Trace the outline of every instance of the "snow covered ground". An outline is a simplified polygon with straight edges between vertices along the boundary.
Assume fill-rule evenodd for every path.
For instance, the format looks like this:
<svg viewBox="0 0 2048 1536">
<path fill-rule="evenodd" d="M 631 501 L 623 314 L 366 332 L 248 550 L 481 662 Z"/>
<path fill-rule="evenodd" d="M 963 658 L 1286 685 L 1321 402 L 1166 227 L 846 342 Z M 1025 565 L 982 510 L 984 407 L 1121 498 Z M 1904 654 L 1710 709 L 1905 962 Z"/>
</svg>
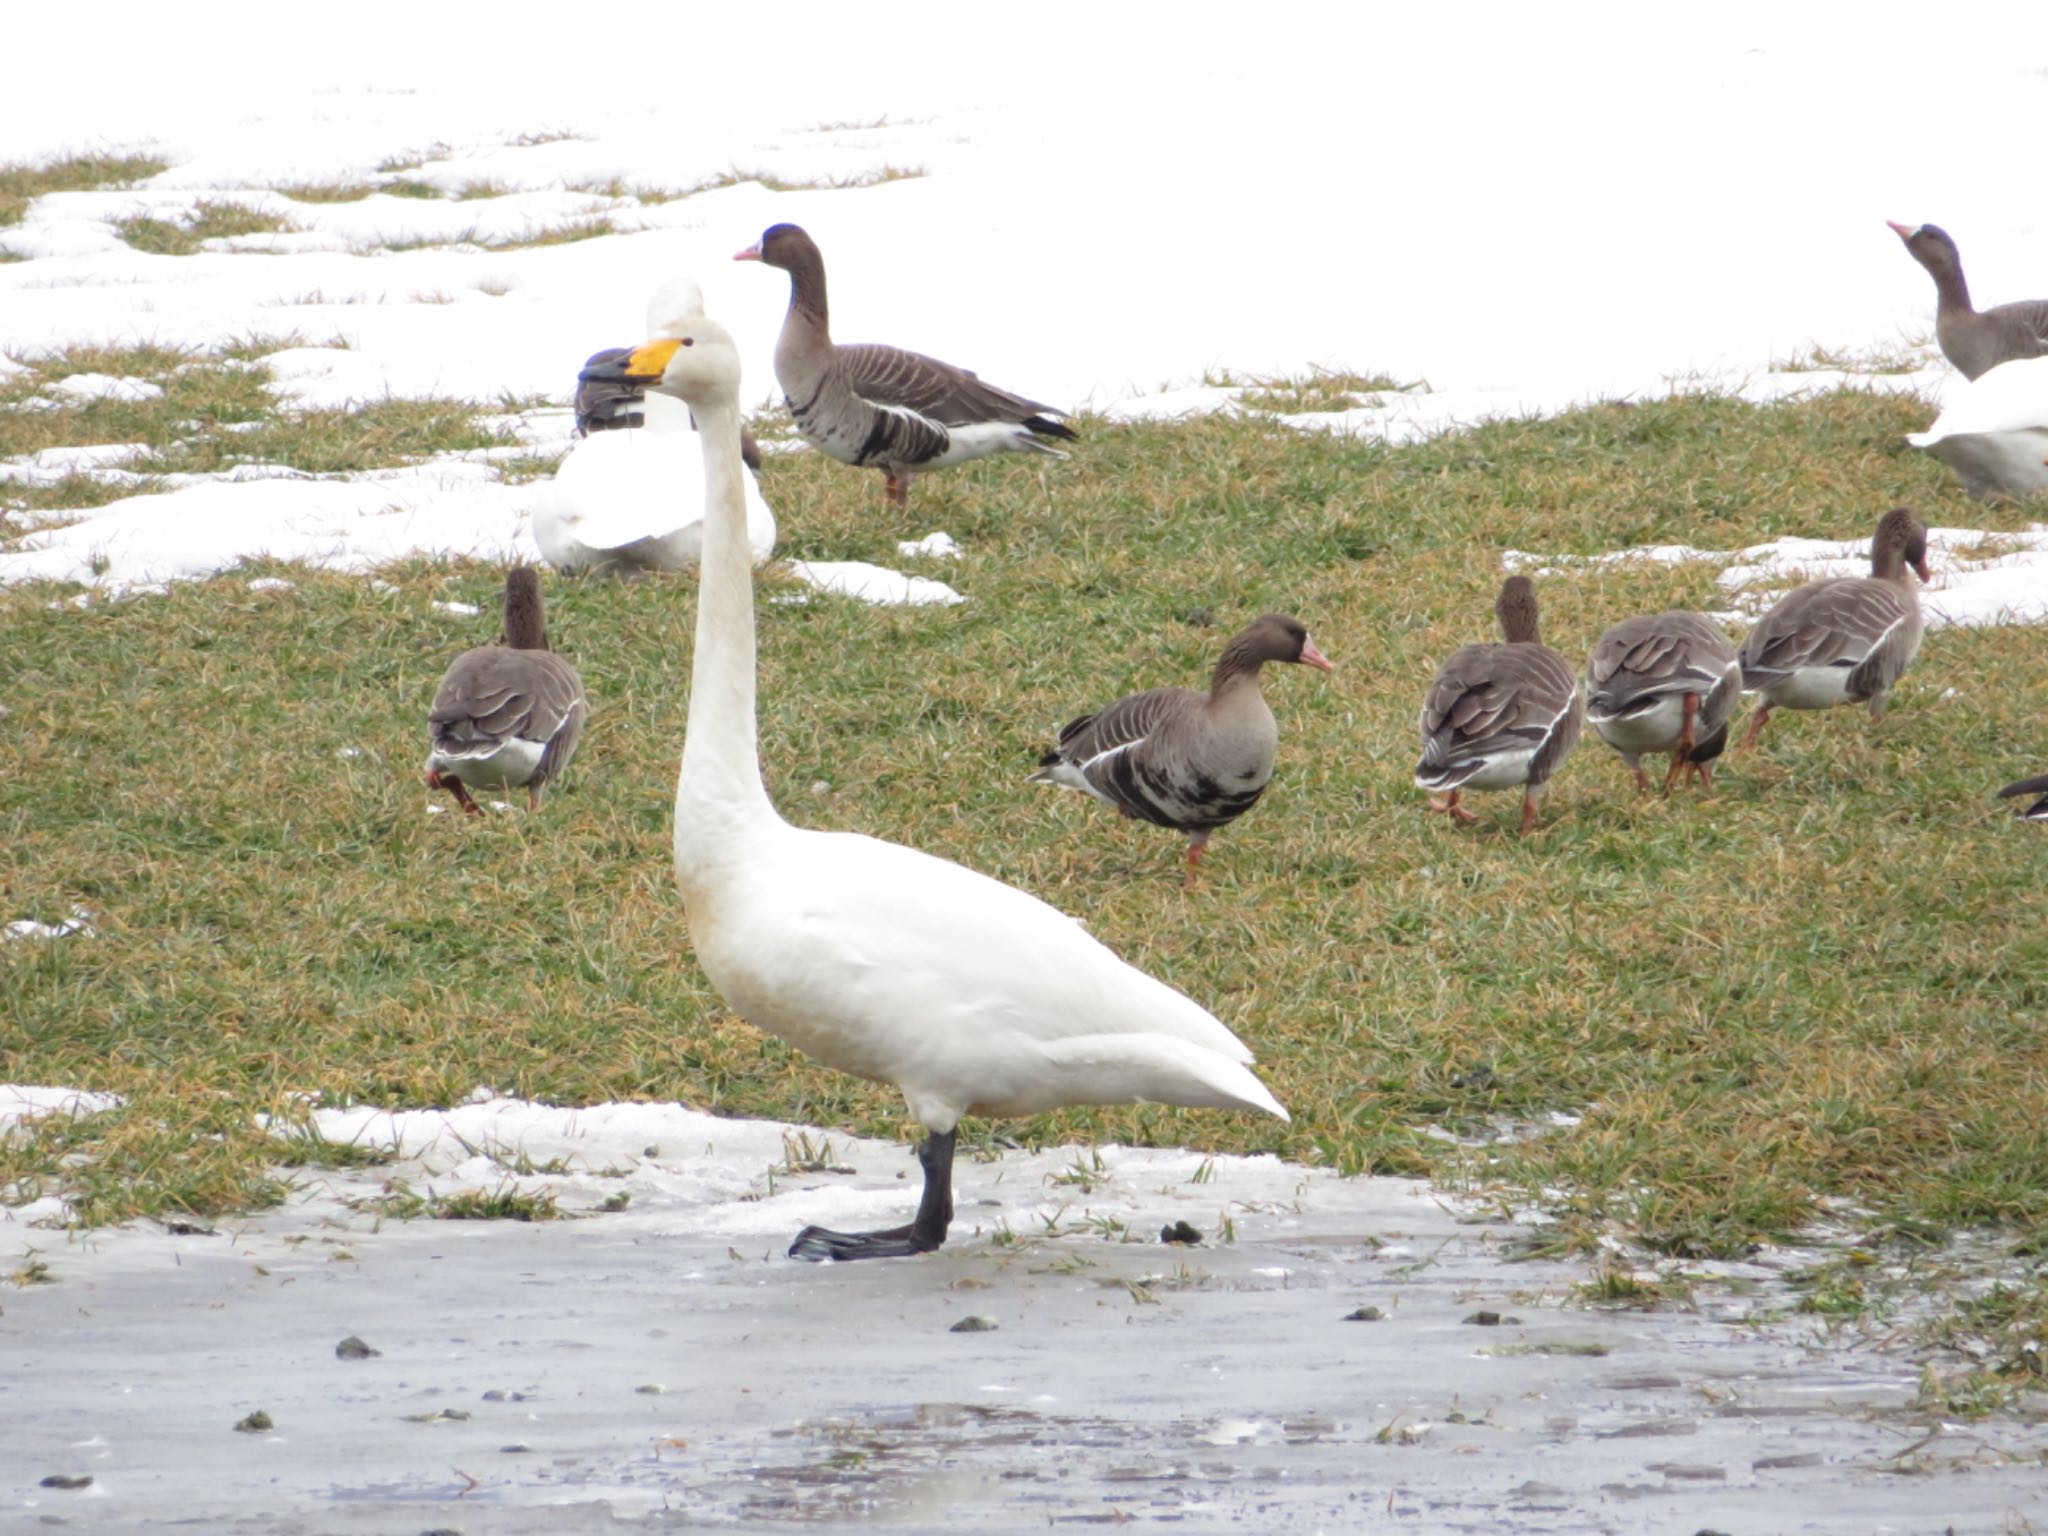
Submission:
<svg viewBox="0 0 2048 1536">
<path fill-rule="evenodd" d="M 1486 418 L 1705 386 L 1769 399 L 1842 382 L 1939 396 L 1953 376 L 1928 347 L 1934 291 L 1883 221 L 1937 219 L 1958 236 L 1981 302 L 2048 292 L 2048 221 L 2014 183 L 2048 110 L 2048 16 L 2031 4 L 1960 6 L 1937 28 L 1906 7 L 1866 9 L 1853 30 L 1792 7 L 1728 5 L 1651 28 L 1622 6 L 1424 11 L 1284 4 L 1222 30 L 1153 6 L 1033 24 L 918 5 L 893 8 L 886 36 L 827 6 L 780 7 L 772 31 L 740 12 L 637 13 L 625 26 L 479 24 L 371 0 L 314 40 L 253 5 L 210 6 L 205 27 L 140 6 L 114 8 L 120 47 L 94 57 L 90 91 L 63 67 L 18 69 L 0 106 L 0 141 L 10 159 L 145 149 L 173 163 L 140 188 L 45 195 L 1 242 L 0 359 L 82 342 L 212 345 L 265 336 L 283 395 L 312 405 L 430 394 L 566 398 L 576 365 L 597 346 L 638 340 L 646 296 L 683 271 L 742 342 L 754 398 L 772 396 L 769 355 L 787 292 L 780 274 L 728 259 L 772 220 L 805 223 L 828 254 L 836 331 L 930 350 L 1041 398 L 1133 416 L 1226 408 L 1224 380 L 1330 369 L 1389 375 L 1409 388 L 1301 424 L 1407 440 Z M 502 485 L 484 458 L 359 485 L 212 483 L 110 508 L 0 560 L 0 581 L 55 576 L 132 586 L 259 552 L 359 566 L 406 551 L 523 555 L 533 487 Z M 138 253 L 113 228 L 129 214 L 177 219 L 203 201 L 244 203 L 289 225 L 178 257 Z M 44 8 L 10 26 L 18 60 L 66 58 L 71 24 Z M 1809 368 L 1816 346 L 1834 355 L 1905 354 L 1926 366 L 1887 376 Z M 420 185 L 474 196 L 310 201 L 295 188 Z M 170 513 L 188 548 L 109 566 L 109 548 L 139 549 Z M 505 244 L 600 220 L 616 234 L 509 250 Z M 554 415 L 524 435 L 560 446 L 566 422 Z M 118 444 L 93 472 L 120 474 Z"/>
</svg>

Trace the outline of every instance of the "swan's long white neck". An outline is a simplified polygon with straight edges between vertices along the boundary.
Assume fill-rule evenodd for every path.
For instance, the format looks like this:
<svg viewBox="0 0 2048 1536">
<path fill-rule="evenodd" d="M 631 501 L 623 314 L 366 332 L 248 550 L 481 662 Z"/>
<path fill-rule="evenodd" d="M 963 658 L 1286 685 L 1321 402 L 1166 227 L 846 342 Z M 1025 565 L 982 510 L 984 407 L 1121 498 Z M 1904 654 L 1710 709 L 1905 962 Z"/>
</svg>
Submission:
<svg viewBox="0 0 2048 1536">
<path fill-rule="evenodd" d="M 699 576 L 699 594 L 686 733 L 675 799 L 674 852 L 678 876 L 685 887 L 743 855 L 748 834 L 780 822 L 761 781 L 757 739 L 753 559 L 747 536 L 737 400 L 722 397 L 693 404 L 702 441 L 706 494 Z"/>
</svg>

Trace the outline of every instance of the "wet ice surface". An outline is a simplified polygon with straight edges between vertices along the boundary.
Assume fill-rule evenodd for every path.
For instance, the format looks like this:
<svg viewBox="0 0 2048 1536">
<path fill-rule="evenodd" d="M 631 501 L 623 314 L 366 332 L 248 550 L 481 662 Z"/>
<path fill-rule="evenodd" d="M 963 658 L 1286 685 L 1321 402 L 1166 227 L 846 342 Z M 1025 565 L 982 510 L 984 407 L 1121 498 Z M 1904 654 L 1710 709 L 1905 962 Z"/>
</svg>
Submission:
<svg viewBox="0 0 2048 1536">
<path fill-rule="evenodd" d="M 323 1114 L 328 1138 L 407 1148 L 405 1163 L 312 1177 L 287 1207 L 204 1233 L 144 1226 L 72 1236 L 28 1224 L 50 1205 L 17 1208 L 4 1236 L 48 1265 L 50 1279 L 6 1295 L 0 1443 L 7 1446 L 3 1527 L 321 1532 L 579 1532 L 619 1526 L 1003 1531 L 1130 1521 L 1190 1530 L 1491 1532 L 2007 1530 L 2048 1519 L 2047 1432 L 2037 1425 L 1945 1426 L 1913 1410 L 1917 1363 L 1793 1316 L 1781 1276 L 1811 1253 L 1718 1266 L 1687 1308 L 1609 1312 L 1574 1301 L 1579 1264 L 1508 1261 L 1512 1224 L 1464 1216 L 1422 1184 L 1175 1151 L 1061 1149 L 957 1165 L 958 1217 L 947 1248 L 919 1260 L 814 1267 L 781 1256 L 805 1222 L 894 1224 L 916 1198 L 910 1149 L 649 1105 L 555 1113 L 500 1100 L 440 1115 Z M 397 1177 L 419 1193 L 548 1185 L 579 1219 L 532 1224 L 383 1219 L 363 1205 Z M 1195 1249 L 1156 1240 L 1176 1220 L 1205 1234 Z M 79 1490 L 41 1487 L 50 1475 L 92 1478 Z M 379 1353 L 336 1358 L 350 1335 Z M 970 1315 L 995 1321 L 991 1331 L 953 1332 Z M 235 1432 L 259 1408 L 273 1428 Z"/>
</svg>

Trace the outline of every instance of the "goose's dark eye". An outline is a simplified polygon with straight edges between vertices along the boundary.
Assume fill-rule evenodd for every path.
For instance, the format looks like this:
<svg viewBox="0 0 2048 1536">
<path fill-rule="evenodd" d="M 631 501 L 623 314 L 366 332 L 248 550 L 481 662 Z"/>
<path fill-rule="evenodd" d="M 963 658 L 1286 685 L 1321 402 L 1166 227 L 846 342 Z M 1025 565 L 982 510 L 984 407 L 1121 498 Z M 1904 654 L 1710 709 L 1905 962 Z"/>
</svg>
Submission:
<svg viewBox="0 0 2048 1536">
<path fill-rule="evenodd" d="M 694 339 L 686 337 L 681 339 L 681 345 L 687 347 L 694 345 Z"/>
</svg>

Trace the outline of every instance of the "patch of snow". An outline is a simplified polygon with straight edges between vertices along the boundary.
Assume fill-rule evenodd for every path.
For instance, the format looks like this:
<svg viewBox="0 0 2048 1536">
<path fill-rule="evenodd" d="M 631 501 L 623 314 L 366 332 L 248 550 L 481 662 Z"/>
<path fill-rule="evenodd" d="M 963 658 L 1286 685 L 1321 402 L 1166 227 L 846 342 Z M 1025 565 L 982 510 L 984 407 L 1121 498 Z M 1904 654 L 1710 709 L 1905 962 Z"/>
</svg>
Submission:
<svg viewBox="0 0 2048 1536">
<path fill-rule="evenodd" d="M 965 597 L 941 581 L 903 574 L 871 563 L 854 561 L 813 561 L 791 560 L 787 566 L 792 573 L 817 591 L 847 596 L 876 605 L 947 605 L 965 602 Z"/>
<path fill-rule="evenodd" d="M 247 590 L 254 592 L 287 591 L 295 589 L 297 583 L 283 578 L 266 577 L 249 580 L 246 584 Z"/>
<path fill-rule="evenodd" d="M 89 471 L 121 465 L 153 452 L 149 444 L 126 443 L 46 448 L 30 454 L 0 461 L 0 479 L 33 485 L 48 485 Z"/>
<path fill-rule="evenodd" d="M 78 1116 L 99 1113 L 118 1106 L 122 1101 L 120 1095 L 58 1086 L 24 1085 L 0 1085 L 0 1130 L 54 1113 Z"/>
<path fill-rule="evenodd" d="M 961 548 L 951 535 L 943 531 L 935 531 L 921 539 L 899 541 L 897 547 L 900 554 L 908 558 L 922 557 L 941 559 L 957 559 L 961 552 Z"/>
<path fill-rule="evenodd" d="M 432 605 L 438 611 L 456 616 L 471 617 L 479 615 L 483 610 L 477 605 L 453 600 L 435 600 Z"/>
<path fill-rule="evenodd" d="M 2036 525 L 2024 531 L 2009 533 L 1937 527 L 1927 531 L 1931 580 L 1920 598 L 1930 627 L 2048 623 L 2048 525 Z M 1842 541 L 1790 536 L 1736 551 L 1711 551 L 1684 545 L 1645 546 L 1589 556 L 1549 555 L 1510 550 L 1502 556 L 1505 569 L 1547 576 L 1565 575 L 1575 570 L 1636 563 L 1666 565 L 1700 561 L 1724 566 L 1716 581 L 1735 600 L 1737 608 L 1708 615 L 1723 622 L 1747 623 L 1800 582 L 1869 574 L 1869 538 Z"/>
<path fill-rule="evenodd" d="M 161 386 L 143 379 L 87 373 L 71 375 L 48 386 L 51 392 L 77 401 L 106 400 L 134 402 L 159 398 L 165 393 Z"/>
<path fill-rule="evenodd" d="M 116 591 L 141 583 L 202 577 L 258 556 L 340 570 L 369 570 L 419 554 L 504 562 L 537 558 L 524 530 L 533 487 L 502 485 L 487 465 L 440 462 L 349 479 L 265 478 L 276 470 L 244 464 L 233 477 L 209 477 L 167 494 L 130 497 L 94 510 L 68 526 L 30 533 L 13 549 L 0 553 L 0 585 L 37 580 L 74 582 Z"/>
</svg>

